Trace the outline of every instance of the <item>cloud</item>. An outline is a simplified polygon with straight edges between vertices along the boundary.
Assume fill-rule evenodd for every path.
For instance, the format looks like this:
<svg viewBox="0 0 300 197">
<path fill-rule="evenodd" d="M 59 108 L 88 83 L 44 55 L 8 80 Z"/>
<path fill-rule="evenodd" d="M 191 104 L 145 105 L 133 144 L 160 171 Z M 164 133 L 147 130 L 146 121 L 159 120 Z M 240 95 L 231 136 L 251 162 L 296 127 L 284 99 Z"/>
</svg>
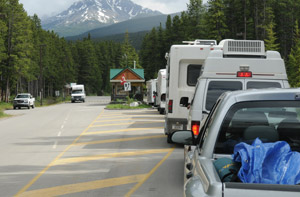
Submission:
<svg viewBox="0 0 300 197">
<path fill-rule="evenodd" d="M 173 1 L 167 0 L 131 0 L 134 2 L 146 8 L 152 9 L 153 10 L 157 10 L 165 14 L 167 14 L 184 11 L 185 10 L 187 9 L 187 3 L 189 3 L 189 0 L 171 0 Z"/>
<path fill-rule="evenodd" d="M 29 15 L 37 14 L 39 17 L 50 16 L 57 14 L 65 10 L 73 3 L 77 1 L 78 0 L 19 0 L 23 5 L 25 10 L 27 11 Z M 165 14 L 168 14 L 183 11 L 187 9 L 187 4 L 191 0 L 132 0 L 133 2 L 138 4 L 144 7 L 144 8 L 148 8 L 153 10 L 157 10 Z"/>
<path fill-rule="evenodd" d="M 78 0 L 19 0 L 23 5 L 24 9 L 26 10 L 29 15 L 37 14 L 40 17 L 47 16 L 51 16 L 57 14 L 66 9 L 73 3 Z"/>
</svg>

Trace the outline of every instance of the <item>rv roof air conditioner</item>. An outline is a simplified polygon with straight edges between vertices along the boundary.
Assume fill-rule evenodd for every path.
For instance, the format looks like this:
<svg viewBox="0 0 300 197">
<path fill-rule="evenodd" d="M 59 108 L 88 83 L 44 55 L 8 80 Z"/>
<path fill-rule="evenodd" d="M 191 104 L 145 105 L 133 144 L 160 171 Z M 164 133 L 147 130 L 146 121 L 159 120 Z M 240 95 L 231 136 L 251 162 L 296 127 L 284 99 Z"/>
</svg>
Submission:
<svg viewBox="0 0 300 197">
<path fill-rule="evenodd" d="M 265 49 L 264 42 L 259 40 L 223 40 L 225 41 L 221 41 L 219 45 L 223 45 L 223 55 L 238 55 L 257 56 L 265 56 Z"/>
</svg>

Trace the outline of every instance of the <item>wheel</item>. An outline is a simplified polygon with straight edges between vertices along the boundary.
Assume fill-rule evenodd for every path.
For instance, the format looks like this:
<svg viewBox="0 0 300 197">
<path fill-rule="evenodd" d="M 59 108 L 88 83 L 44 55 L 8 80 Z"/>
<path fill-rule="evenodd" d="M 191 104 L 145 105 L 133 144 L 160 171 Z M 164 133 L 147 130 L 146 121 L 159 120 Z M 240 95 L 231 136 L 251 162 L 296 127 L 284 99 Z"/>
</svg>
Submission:
<svg viewBox="0 0 300 197">
<path fill-rule="evenodd" d="M 27 108 L 30 109 L 30 105 L 28 105 Z"/>
<path fill-rule="evenodd" d="M 160 114 L 163 114 L 164 113 L 164 109 L 162 108 L 160 108 L 159 111 Z"/>
<path fill-rule="evenodd" d="M 13 106 L 13 109 L 16 109 L 16 106 Z"/>
<path fill-rule="evenodd" d="M 76 101 L 72 100 L 71 102 L 74 103 Z"/>
<path fill-rule="evenodd" d="M 172 134 L 168 134 L 167 137 L 167 143 L 172 144 L 171 135 Z"/>
</svg>

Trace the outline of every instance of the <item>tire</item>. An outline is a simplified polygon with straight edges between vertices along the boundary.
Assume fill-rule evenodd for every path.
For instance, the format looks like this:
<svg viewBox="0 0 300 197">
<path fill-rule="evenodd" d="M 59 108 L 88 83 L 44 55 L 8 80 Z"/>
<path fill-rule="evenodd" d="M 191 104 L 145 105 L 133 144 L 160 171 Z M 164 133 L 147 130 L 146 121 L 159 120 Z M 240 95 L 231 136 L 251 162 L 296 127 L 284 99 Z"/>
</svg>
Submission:
<svg viewBox="0 0 300 197">
<path fill-rule="evenodd" d="M 27 108 L 30 109 L 30 105 L 28 105 Z"/>
<path fill-rule="evenodd" d="M 72 100 L 71 102 L 74 103 L 76 101 Z"/>
<path fill-rule="evenodd" d="M 162 108 L 160 108 L 159 111 L 160 114 L 164 114 L 164 109 Z"/>
<path fill-rule="evenodd" d="M 167 137 L 167 143 L 172 144 L 171 138 L 171 134 L 168 134 Z"/>
<path fill-rule="evenodd" d="M 13 108 L 15 111 L 16 107 L 16 106 L 14 106 Z"/>
</svg>

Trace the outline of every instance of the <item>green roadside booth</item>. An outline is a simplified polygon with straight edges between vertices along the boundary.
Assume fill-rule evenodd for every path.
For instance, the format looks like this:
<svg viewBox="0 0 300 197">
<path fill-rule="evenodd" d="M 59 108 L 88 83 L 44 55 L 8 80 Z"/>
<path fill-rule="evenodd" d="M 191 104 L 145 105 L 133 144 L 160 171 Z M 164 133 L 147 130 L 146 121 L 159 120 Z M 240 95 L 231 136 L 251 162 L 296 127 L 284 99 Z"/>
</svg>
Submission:
<svg viewBox="0 0 300 197">
<path fill-rule="evenodd" d="M 133 69 L 126 67 L 128 68 L 118 69 L 110 69 L 110 82 L 112 86 L 111 99 L 112 101 L 116 101 L 118 99 L 125 100 L 127 96 L 128 96 L 135 99 L 139 101 L 143 101 L 143 86 L 145 82 L 144 73 L 144 69 Z"/>
</svg>

